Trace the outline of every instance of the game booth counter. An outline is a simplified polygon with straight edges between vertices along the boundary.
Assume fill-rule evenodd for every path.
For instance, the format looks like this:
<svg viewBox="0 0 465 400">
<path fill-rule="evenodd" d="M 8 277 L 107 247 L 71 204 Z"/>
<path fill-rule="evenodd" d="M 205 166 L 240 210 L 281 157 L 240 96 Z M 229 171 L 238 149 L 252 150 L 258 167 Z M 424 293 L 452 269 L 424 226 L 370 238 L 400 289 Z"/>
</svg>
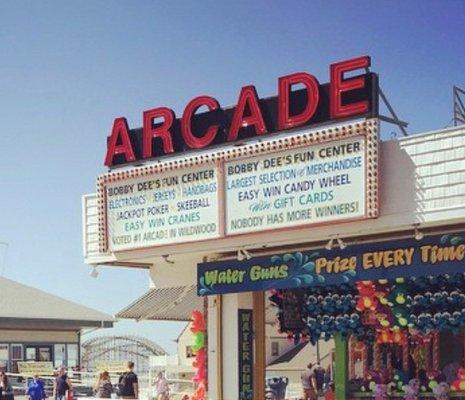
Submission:
<svg viewBox="0 0 465 400">
<path fill-rule="evenodd" d="M 445 381 L 452 389 L 450 396 L 458 396 L 462 388 L 464 304 L 465 171 L 465 130 L 459 126 L 407 137 L 380 140 L 381 122 L 394 120 L 378 113 L 378 76 L 369 70 L 371 59 L 365 56 L 331 64 L 328 84 L 319 84 L 314 76 L 302 72 L 278 78 L 278 96 L 260 99 L 254 86 L 242 87 L 236 106 L 223 109 L 213 97 L 199 96 L 189 102 L 179 118 L 166 106 L 144 111 L 142 128 L 130 129 L 124 117 L 115 119 L 108 139 L 105 165 L 110 169 L 97 177 L 97 191 L 83 197 L 83 237 L 85 262 L 91 266 L 94 277 L 98 268 L 145 268 L 151 276 L 148 291 L 121 311 L 116 317 L 140 320 L 191 321 L 195 315 L 195 391 L 191 400 L 265 399 L 266 368 L 272 348 L 267 332 L 270 312 L 277 317 L 276 334 L 296 344 L 332 339 L 336 344 L 334 377 L 337 399 L 375 397 L 434 396 L 433 390 L 446 390 Z"/>
</svg>

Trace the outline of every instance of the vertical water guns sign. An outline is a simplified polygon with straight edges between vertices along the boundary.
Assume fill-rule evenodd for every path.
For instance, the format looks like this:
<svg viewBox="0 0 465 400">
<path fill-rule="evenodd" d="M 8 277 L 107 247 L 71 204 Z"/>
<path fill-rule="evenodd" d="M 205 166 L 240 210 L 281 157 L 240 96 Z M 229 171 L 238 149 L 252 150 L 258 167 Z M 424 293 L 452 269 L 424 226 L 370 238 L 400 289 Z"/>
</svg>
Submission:
<svg viewBox="0 0 465 400">
<path fill-rule="evenodd" d="M 253 311 L 249 309 L 238 309 L 238 328 L 239 368 L 239 400 L 253 400 L 253 338 L 252 331 Z"/>
<path fill-rule="evenodd" d="M 201 312 L 196 310 L 192 312 L 192 324 L 190 329 L 194 337 L 194 343 L 192 347 L 195 354 L 195 359 L 193 363 L 193 367 L 196 368 L 196 373 L 192 379 L 197 388 L 194 393 L 190 398 L 190 400 L 205 400 L 206 398 L 207 375 L 206 366 L 206 348 L 205 341 L 206 329 L 204 317 Z"/>
</svg>

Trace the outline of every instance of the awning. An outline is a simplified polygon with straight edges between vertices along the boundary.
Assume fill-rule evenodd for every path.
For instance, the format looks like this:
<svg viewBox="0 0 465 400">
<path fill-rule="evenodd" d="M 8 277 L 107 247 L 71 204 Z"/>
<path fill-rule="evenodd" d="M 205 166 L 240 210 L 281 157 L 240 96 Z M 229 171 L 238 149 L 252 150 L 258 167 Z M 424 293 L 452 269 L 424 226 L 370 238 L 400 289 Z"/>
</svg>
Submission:
<svg viewBox="0 0 465 400">
<path fill-rule="evenodd" d="M 199 297 L 197 294 L 197 285 L 190 285 L 188 286 L 183 286 L 163 288 L 153 288 L 122 310 L 117 313 L 115 317 L 119 319 L 152 320 L 181 321 L 190 321 L 191 317 L 192 311 L 197 310 L 203 311 L 204 301 L 205 297 Z M 269 300 L 266 300 L 265 318 L 267 324 L 274 324 L 276 319 L 277 309 L 270 304 Z"/>
<path fill-rule="evenodd" d="M 197 288 L 195 284 L 188 286 L 182 286 L 163 288 L 153 288 L 131 304 L 116 314 L 116 318 L 125 319 L 148 320 L 185 321 L 191 321 L 192 310 L 203 310 L 204 298 L 197 296 Z"/>
</svg>

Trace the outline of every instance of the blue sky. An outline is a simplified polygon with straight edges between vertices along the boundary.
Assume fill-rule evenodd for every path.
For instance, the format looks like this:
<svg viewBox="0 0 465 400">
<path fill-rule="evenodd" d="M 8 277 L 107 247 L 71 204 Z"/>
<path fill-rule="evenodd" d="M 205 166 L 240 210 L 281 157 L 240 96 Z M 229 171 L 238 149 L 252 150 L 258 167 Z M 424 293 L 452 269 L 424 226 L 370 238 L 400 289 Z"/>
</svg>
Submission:
<svg viewBox="0 0 465 400">
<path fill-rule="evenodd" d="M 141 126 L 142 110 L 162 105 L 171 106 L 178 114 L 192 97 L 202 94 L 213 95 L 223 105 L 235 104 L 241 86 L 254 83 L 260 96 L 275 95 L 278 76 L 302 70 L 315 74 L 321 83 L 328 81 L 328 66 L 332 62 L 364 54 L 372 55 L 373 70 L 379 72 L 381 85 L 400 116 L 410 122 L 410 133 L 443 128 L 452 118 L 451 92 L 453 83 L 465 87 L 464 37 L 465 33 L 465 1 L 313 1 L 199 1 L 195 2 L 121 1 L 16 1 L 0 3 L 0 188 L 0 240 L 10 243 L 4 265 L 5 276 L 110 313 L 116 312 L 147 290 L 147 272 L 121 269 L 103 271 L 98 279 L 90 278 L 82 257 L 81 240 L 81 194 L 95 191 L 95 177 L 103 171 L 106 138 L 115 117 L 126 116 L 131 127 Z M 181 328 L 181 324 L 159 323 L 121 323 L 117 330 L 143 334 L 170 350 L 175 350 L 172 342 Z"/>
</svg>

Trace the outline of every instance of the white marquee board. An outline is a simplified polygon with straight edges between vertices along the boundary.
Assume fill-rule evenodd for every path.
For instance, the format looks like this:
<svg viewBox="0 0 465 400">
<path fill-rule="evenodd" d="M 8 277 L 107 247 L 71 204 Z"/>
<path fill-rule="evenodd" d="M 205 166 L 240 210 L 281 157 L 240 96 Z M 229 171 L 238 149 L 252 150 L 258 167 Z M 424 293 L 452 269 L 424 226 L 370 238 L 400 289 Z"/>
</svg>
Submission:
<svg viewBox="0 0 465 400">
<path fill-rule="evenodd" d="M 219 236 L 218 217 L 218 174 L 214 165 L 204 165 L 187 170 L 168 171 L 159 174 L 119 181 L 106 185 L 106 206 L 109 240 L 109 248 L 114 251 L 132 248 L 148 247 L 154 245 L 168 244 L 215 238 Z"/>
<path fill-rule="evenodd" d="M 348 139 L 289 150 L 236 161 L 225 164 L 226 233 L 231 234 L 247 233 L 261 230 L 276 229 L 308 224 L 326 223 L 332 221 L 359 218 L 365 216 L 365 137 L 353 137 Z"/>
</svg>

